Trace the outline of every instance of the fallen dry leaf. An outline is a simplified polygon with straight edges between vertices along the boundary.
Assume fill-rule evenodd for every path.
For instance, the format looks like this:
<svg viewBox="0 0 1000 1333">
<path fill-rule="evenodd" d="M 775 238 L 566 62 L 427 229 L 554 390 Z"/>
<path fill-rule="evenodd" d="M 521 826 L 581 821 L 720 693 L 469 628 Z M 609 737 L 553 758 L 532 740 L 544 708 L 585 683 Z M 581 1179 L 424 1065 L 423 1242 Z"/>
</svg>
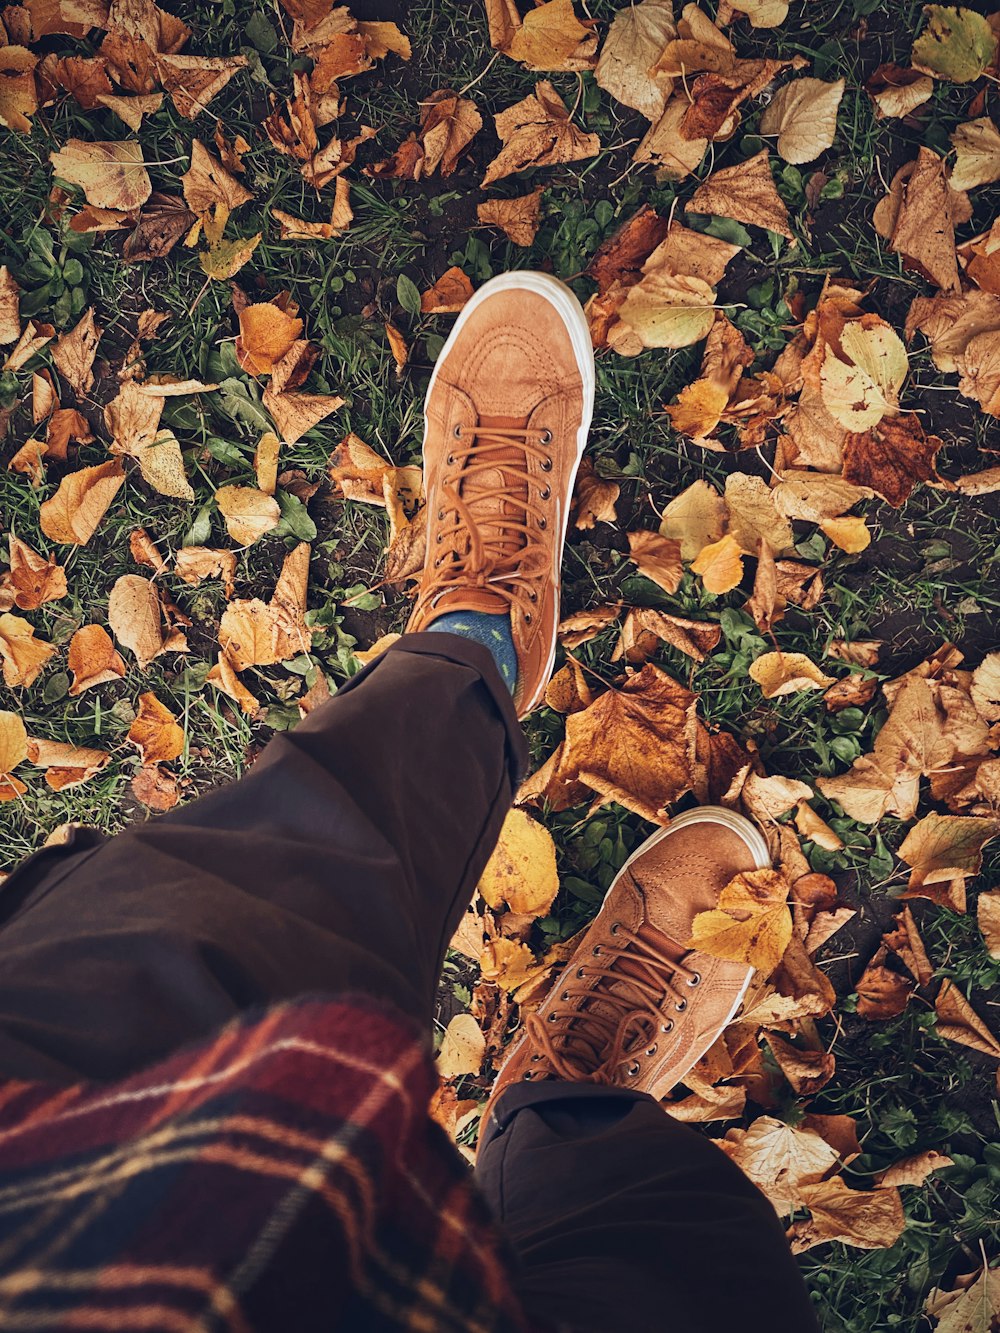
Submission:
<svg viewBox="0 0 1000 1333">
<path fill-rule="evenodd" d="M 899 1161 L 876 1176 L 879 1187 L 896 1188 L 903 1186 L 920 1186 L 924 1184 L 928 1176 L 937 1170 L 954 1165 L 953 1159 L 932 1149 Z"/>
<path fill-rule="evenodd" d="M 790 887 L 786 878 L 779 871 L 764 869 L 737 875 L 721 892 L 717 908 L 696 915 L 692 924 L 692 935 L 685 947 L 699 950 L 711 956 L 750 964 L 766 978 L 777 967 L 792 937 L 792 919 L 787 900 Z"/>
<path fill-rule="evenodd" d="M 179 757 L 184 752 L 185 738 L 184 728 L 179 725 L 175 714 L 152 692 L 145 692 L 140 695 L 138 712 L 128 731 L 128 739 L 139 751 L 141 763 L 147 765 L 170 761 Z"/>
<path fill-rule="evenodd" d="M 946 977 L 942 983 L 935 1005 L 937 1016 L 936 1032 L 943 1038 L 966 1046 L 996 1058 L 1000 1058 L 1000 1042 L 976 1012 L 958 987 Z"/>
<path fill-rule="evenodd" d="M 170 96 L 178 113 L 185 118 L 193 120 L 206 109 L 208 104 L 226 85 L 237 71 L 246 67 L 249 61 L 243 56 L 202 56 L 183 54 L 160 54 L 157 60 L 158 73 L 163 87 Z"/>
<path fill-rule="evenodd" d="M 655 71 L 655 67 L 668 42 L 676 36 L 672 0 L 642 0 L 640 4 L 626 6 L 616 13 L 603 44 L 595 73 L 597 84 L 618 101 L 638 111 L 654 123 L 661 117 L 674 85 L 672 77 Z"/>
<path fill-rule="evenodd" d="M 421 294 L 421 314 L 455 313 L 462 309 L 474 293 L 471 281 L 461 268 L 454 266 L 446 271 L 433 286 Z"/>
<path fill-rule="evenodd" d="M 25 784 L 13 775 L 13 770 L 27 758 L 28 748 L 26 732 L 23 721 L 18 714 L 8 711 L 0 711 L 0 802 L 12 800 L 23 794 L 27 790 Z"/>
<path fill-rule="evenodd" d="M 89 780 L 104 768 L 110 761 L 110 753 L 99 749 L 81 747 L 71 744 L 29 737 L 27 744 L 29 762 L 45 770 L 45 779 L 48 786 L 57 792 Z"/>
<path fill-rule="evenodd" d="M 115 639 L 133 652 L 141 669 L 145 669 L 154 658 L 164 651 L 187 651 L 187 645 L 183 634 L 175 629 L 165 634 L 163 624 L 163 611 L 158 590 L 154 582 L 138 575 L 123 575 L 117 579 L 111 590 L 108 606 L 108 622 Z"/>
<path fill-rule="evenodd" d="M 1000 890 L 980 893 L 977 904 L 977 922 L 983 938 L 985 946 L 991 958 L 1000 958 Z"/>
<path fill-rule="evenodd" d="M 0 616 L 0 655 L 4 682 L 10 688 L 31 687 L 46 663 L 57 651 L 53 645 L 42 639 L 35 638 L 35 630 L 25 619 L 4 611 Z"/>
<path fill-rule="evenodd" d="M 950 176 L 950 185 L 953 190 L 969 190 L 1000 179 L 1000 134 L 989 117 L 982 117 L 961 124 L 950 136 L 956 155 Z"/>
<path fill-rule="evenodd" d="M 773 1117 L 765 1115 L 757 1118 L 748 1129 L 732 1129 L 716 1143 L 769 1199 L 779 1216 L 785 1216 L 801 1205 L 801 1190 L 838 1165 L 838 1152 L 815 1131 L 795 1127 Z"/>
<path fill-rule="evenodd" d="M 858 996 L 857 1012 L 868 1021 L 882 1021 L 899 1015 L 905 1008 L 912 992 L 911 985 L 904 976 L 885 966 L 887 947 L 881 945 L 855 986 Z"/>
<path fill-rule="evenodd" d="M 16 342 L 20 336 L 21 330 L 19 307 L 21 289 L 11 274 L 7 266 L 0 267 L 0 344 L 7 344 Z M 36 425 L 41 418 L 35 413 L 34 418 Z M 42 417 L 48 414 L 44 411 Z"/>
<path fill-rule="evenodd" d="M 592 639 L 619 618 L 622 607 L 620 602 L 615 604 L 607 604 L 574 614 L 561 620 L 558 627 L 558 641 L 568 649 L 572 649 Z"/>
<path fill-rule="evenodd" d="M 135 798 L 148 808 L 160 813 L 166 812 L 176 806 L 179 798 L 178 784 L 176 776 L 168 770 L 154 765 L 141 767 L 131 780 L 130 786 Z"/>
<path fill-rule="evenodd" d="M 544 189 L 540 187 L 526 195 L 513 198 L 488 200 L 477 205 L 477 217 L 481 224 L 500 228 L 512 243 L 524 247 L 530 246 L 534 241 L 541 221 L 541 199 Z"/>
<path fill-rule="evenodd" d="M 72 388 L 78 400 L 85 399 L 94 383 L 92 368 L 102 330 L 96 325 L 93 308 L 89 308 L 74 328 L 58 338 L 51 348 L 52 358 L 61 376 Z"/>
<path fill-rule="evenodd" d="M 40 505 L 39 521 L 42 532 L 52 541 L 71 544 L 85 545 L 93 535 L 125 480 L 124 470 L 119 460 L 113 459 L 107 462 L 70 473 L 63 478 L 54 495 Z"/>
<path fill-rule="evenodd" d="M 263 404 L 274 420 L 282 441 L 292 445 L 332 413 L 344 405 L 345 400 L 337 395 L 308 393 L 297 391 L 276 392 L 269 386 L 263 393 Z"/>
<path fill-rule="evenodd" d="M 1000 822 L 996 819 L 930 813 L 911 828 L 899 849 L 898 855 L 911 869 L 909 887 L 911 891 L 926 885 L 945 883 L 977 873 L 982 865 L 982 847 L 1000 832 Z"/>
<path fill-rule="evenodd" d="M 38 110 L 38 95 L 35 71 L 38 57 L 21 45 L 12 44 L 0 47 L 0 123 L 14 131 L 26 135 L 31 133 L 30 117 Z"/>
<path fill-rule="evenodd" d="M 485 1054 L 485 1037 L 473 1016 L 468 1013 L 460 1013 L 453 1017 L 445 1030 L 436 1061 L 437 1069 L 441 1078 L 449 1079 L 461 1076 L 478 1074 Z"/>
<path fill-rule="evenodd" d="M 136 140 L 87 142 L 71 137 L 61 149 L 49 154 L 55 175 L 71 184 L 81 186 L 88 202 L 96 207 L 117 209 L 128 212 L 138 209 L 150 196 L 152 189 L 150 177 L 144 165 L 141 145 Z"/>
<path fill-rule="evenodd" d="M 304 622 L 310 553 L 309 545 L 301 542 L 285 559 L 271 600 L 267 604 L 258 598 L 232 601 L 223 613 L 219 630 L 220 647 L 236 672 L 255 665 L 272 665 L 309 650 L 313 633 Z"/>
<path fill-rule="evenodd" d="M 801 1049 L 776 1032 L 766 1032 L 765 1038 L 775 1060 L 790 1087 L 799 1096 L 812 1096 L 828 1083 L 835 1073 L 836 1065 L 834 1056 L 830 1052 Z"/>
<path fill-rule="evenodd" d="M 760 655 L 749 667 L 749 677 L 759 684 L 765 698 L 772 698 L 803 690 L 822 689 L 834 683 L 834 678 L 826 675 L 803 653 L 771 652 Z"/>
<path fill-rule="evenodd" d="M 1000 652 L 994 652 L 987 655 L 973 673 L 970 689 L 970 693 L 974 706 L 981 717 L 988 722 L 1000 721 Z"/>
<path fill-rule="evenodd" d="M 124 677 L 126 670 L 126 664 L 114 647 L 113 641 L 103 627 L 94 624 L 82 627 L 73 634 L 69 645 L 67 665 L 73 677 L 68 694 L 74 698 L 88 688 Z"/>
<path fill-rule="evenodd" d="M 719 540 L 725 531 L 727 516 L 727 506 L 713 486 L 704 480 L 697 480 L 672 500 L 665 508 L 661 520 L 660 531 L 663 536 L 680 542 L 682 560 L 687 563 L 696 559 L 704 547 Z"/>
<path fill-rule="evenodd" d="M 608 342 L 620 355 L 635 355 L 645 348 L 679 348 L 688 346 L 706 337 L 716 320 L 714 289 L 701 278 L 674 273 L 666 269 L 656 269 L 644 274 L 639 283 L 631 287 L 618 311 L 619 322 L 610 329 Z"/>
<path fill-rule="evenodd" d="M 988 20 L 971 9 L 931 4 L 924 7 L 927 25 L 920 37 L 912 44 L 912 63 L 915 68 L 940 79 L 958 83 L 967 83 L 979 78 L 997 58 L 997 38 Z"/>
<path fill-rule="evenodd" d="M 679 586 L 683 572 L 679 542 L 648 531 L 637 531 L 628 534 L 630 557 L 640 573 L 669 594 L 673 594 Z"/>
<path fill-rule="evenodd" d="M 859 434 L 848 434 L 844 444 L 843 461 L 843 476 L 850 481 L 869 488 L 895 507 L 901 506 L 920 482 L 939 481 L 934 462 L 944 441 L 936 435 L 926 435 L 918 417 L 911 413 L 895 416 L 888 416 L 872 427 Z"/>
<path fill-rule="evenodd" d="M 840 1177 L 801 1186 L 799 1202 L 810 1210 L 810 1220 L 797 1221 L 789 1228 L 788 1235 L 793 1253 L 800 1253 L 816 1245 L 833 1241 L 859 1248 L 890 1248 L 905 1229 L 906 1221 L 898 1190 L 890 1188 L 881 1188 L 869 1192 L 850 1189 Z"/>
<path fill-rule="evenodd" d="M 498 155 L 489 165 L 483 180 L 484 187 L 513 173 L 536 167 L 561 164 L 594 156 L 601 150 L 598 135 L 582 133 L 571 121 L 569 111 L 550 82 L 542 79 L 536 86 L 534 93 L 515 105 L 497 114 L 495 118 L 497 134 L 504 146 Z"/>
<path fill-rule="evenodd" d="M 515 808 L 508 811 L 497 843 L 480 879 L 478 890 L 484 901 L 494 910 L 505 904 L 511 912 L 528 914 L 533 917 L 545 916 L 551 907 L 559 888 L 555 846 L 547 829 L 521 810 Z"/>
<path fill-rule="evenodd" d="M 934 91 L 934 82 L 931 77 L 914 69 L 889 63 L 879 66 L 866 81 L 865 88 L 872 100 L 879 118 L 899 118 L 907 116 L 930 99 Z"/>
<path fill-rule="evenodd" d="M 229 484 L 218 488 L 215 497 L 217 506 L 224 519 L 228 534 L 241 545 L 248 546 L 253 544 L 276 526 L 280 520 L 280 507 L 274 497 L 255 488 Z"/>
<path fill-rule="evenodd" d="M 276 363 L 287 354 L 303 331 L 303 321 L 297 317 L 297 307 L 293 302 L 289 308 L 272 301 L 247 305 L 241 308 L 238 315 L 240 331 L 235 344 L 236 356 L 242 369 L 254 376 L 271 375 Z"/>
<path fill-rule="evenodd" d="M 657 650 L 661 640 L 700 663 L 716 648 L 721 638 L 721 627 L 718 623 L 694 621 L 670 615 L 652 608 L 631 608 L 626 616 L 619 641 L 611 660 L 618 660 L 622 655 L 629 664 L 639 664 L 649 659 Z"/>
<path fill-rule="evenodd" d="M 844 78 L 828 83 L 816 78 L 802 77 L 781 87 L 761 114 L 758 132 L 765 137 L 777 135 L 777 154 L 787 162 L 800 165 L 814 160 L 833 145 L 836 136 L 838 111 L 845 87 Z"/>
<path fill-rule="evenodd" d="M 718 170 L 696 189 L 686 206 L 686 211 L 703 214 L 713 214 L 767 229 L 792 239 L 788 212 L 776 189 L 771 173 L 769 152 L 765 149 L 754 156 L 736 165 Z"/>
<path fill-rule="evenodd" d="M 253 198 L 252 192 L 243 185 L 199 140 L 194 139 L 191 146 L 191 158 L 189 170 L 180 177 L 184 199 L 189 209 L 200 218 L 204 218 L 216 207 L 222 205 L 229 212 Z"/>
<path fill-rule="evenodd" d="M 576 479 L 573 498 L 573 504 L 575 512 L 574 525 L 578 530 L 591 530 L 599 522 L 614 524 L 617 520 L 616 505 L 620 495 L 620 486 L 617 482 L 606 480 L 598 476 L 590 459 L 585 457 L 581 462 Z"/>
<path fill-rule="evenodd" d="M 0 611 L 8 611 L 13 605 L 22 610 L 33 610 L 47 602 L 67 596 L 67 583 L 64 569 L 53 558 L 41 556 L 12 532 L 9 536 L 9 569 L 0 576 Z"/>
<path fill-rule="evenodd" d="M 729 532 L 745 554 L 756 555 L 763 539 L 775 554 L 781 554 L 792 549 L 794 537 L 790 522 L 778 511 L 775 493 L 762 478 L 738 472 L 727 475 L 725 489 L 725 502 L 729 518 Z"/>
<path fill-rule="evenodd" d="M 207 578 L 219 578 L 223 581 L 226 598 L 232 597 L 237 564 L 236 553 L 232 551 L 198 546 L 180 548 L 175 558 L 174 571 L 177 576 L 189 584 L 195 584 Z"/>
<path fill-rule="evenodd" d="M 901 170 L 910 172 L 899 188 L 897 212 L 894 218 L 890 215 L 880 227 L 880 218 L 876 216 L 876 228 L 888 237 L 892 249 L 903 257 L 908 267 L 914 268 L 946 292 L 957 292 L 960 286 L 954 234 L 956 202 L 960 196 L 950 188 L 944 161 L 929 148 L 921 147 L 915 163 Z"/>
<path fill-rule="evenodd" d="M 739 544 L 732 535 L 727 533 L 719 540 L 704 546 L 691 565 L 692 572 L 701 575 L 706 591 L 718 595 L 729 591 L 738 585 L 743 575 L 742 553 Z"/>
</svg>

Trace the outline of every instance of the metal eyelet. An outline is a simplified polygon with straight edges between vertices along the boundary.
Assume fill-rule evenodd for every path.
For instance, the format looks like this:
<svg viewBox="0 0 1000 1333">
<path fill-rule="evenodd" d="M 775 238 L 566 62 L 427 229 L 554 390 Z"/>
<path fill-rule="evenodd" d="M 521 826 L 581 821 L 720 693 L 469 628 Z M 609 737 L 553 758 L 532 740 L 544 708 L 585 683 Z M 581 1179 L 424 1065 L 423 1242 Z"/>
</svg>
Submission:
<svg viewBox="0 0 1000 1333">
<path fill-rule="evenodd" d="M 660 1027 L 661 1032 L 668 1034 L 673 1030 L 674 1026 L 673 1020 L 667 1020 L 666 1024 L 661 1024 Z"/>
<path fill-rule="evenodd" d="M 560 1000 L 564 1001 L 569 1000 L 570 996 L 568 991 L 564 991 L 560 996 Z"/>
<path fill-rule="evenodd" d="M 530 591 L 528 595 L 529 599 L 532 603 L 537 603 L 538 597 L 538 592 Z"/>
<path fill-rule="evenodd" d="M 638 1061 L 634 1061 L 628 1066 L 627 1073 L 629 1077 L 635 1077 L 640 1071 L 641 1067 Z"/>
<path fill-rule="evenodd" d="M 551 443 L 553 436 L 551 430 L 545 429 L 542 432 L 539 438 L 541 443 L 545 445 Z M 551 466 L 551 460 L 549 460 L 549 466 Z"/>
<path fill-rule="evenodd" d="M 526 624 L 531 625 L 533 617 L 529 611 L 524 614 L 524 619 Z"/>
<path fill-rule="evenodd" d="M 547 1018 L 549 1022 L 555 1022 L 557 1019 L 557 1015 L 555 1011 L 552 1011 L 548 1014 Z"/>
<path fill-rule="evenodd" d="M 547 520 L 543 517 L 538 519 L 538 525 L 541 530 L 545 530 L 547 527 Z"/>
<path fill-rule="evenodd" d="M 683 1012 L 687 1007 L 687 1001 L 684 999 L 682 999 L 676 1003 L 675 1007 L 678 1012 Z"/>
<path fill-rule="evenodd" d="M 591 953 L 595 956 L 599 955 L 602 951 L 602 946 L 599 944 L 594 946 Z"/>
<path fill-rule="evenodd" d="M 526 1081 L 531 1081 L 534 1076 L 533 1071 L 529 1070 L 524 1072 L 523 1079 Z"/>
<path fill-rule="evenodd" d="M 548 500 L 551 496 L 551 488 L 547 486 L 539 492 L 540 498 L 544 501 Z"/>
<path fill-rule="evenodd" d="M 437 519 L 439 522 L 444 520 L 445 516 L 445 512 L 443 509 L 439 509 L 437 513 Z"/>
<path fill-rule="evenodd" d="M 442 544 L 443 540 L 443 534 L 439 533 L 436 536 L 436 544 Z"/>
<path fill-rule="evenodd" d="M 462 425 L 456 425 L 453 431 L 453 435 L 455 439 L 461 439 L 462 435 Z"/>
<path fill-rule="evenodd" d="M 531 1056 L 531 1060 L 533 1063 L 538 1061 L 542 1058 L 541 1055 L 536 1053 Z"/>
<path fill-rule="evenodd" d="M 585 975 L 585 968 L 581 966 L 577 970 L 576 974 L 578 978 L 583 978 Z"/>
<path fill-rule="evenodd" d="M 650 1047 L 646 1049 L 645 1054 L 648 1057 L 655 1055 L 657 1051 L 657 1044 L 653 1043 Z"/>
<path fill-rule="evenodd" d="M 697 986 L 701 980 L 701 974 L 696 972 L 688 979 L 687 984 L 691 987 Z"/>
<path fill-rule="evenodd" d="M 448 466 L 454 466 L 456 461 L 454 454 L 449 454 L 446 461 Z"/>
<path fill-rule="evenodd" d="M 553 465 L 553 461 L 550 457 L 546 457 L 540 464 L 541 470 L 545 472 L 551 472 Z"/>
<path fill-rule="evenodd" d="M 616 921 L 612 924 L 610 931 L 611 935 L 617 935 L 620 927 L 620 923 Z"/>
</svg>

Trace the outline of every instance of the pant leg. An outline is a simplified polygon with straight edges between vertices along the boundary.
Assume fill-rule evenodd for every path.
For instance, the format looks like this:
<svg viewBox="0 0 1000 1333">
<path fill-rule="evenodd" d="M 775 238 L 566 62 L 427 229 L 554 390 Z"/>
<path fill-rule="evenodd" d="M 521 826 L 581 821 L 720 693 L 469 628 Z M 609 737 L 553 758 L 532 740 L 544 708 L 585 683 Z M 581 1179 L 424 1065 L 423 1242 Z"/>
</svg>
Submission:
<svg viewBox="0 0 1000 1333">
<path fill-rule="evenodd" d="M 310 992 L 364 992 L 395 1004 L 429 1025 L 444 951 L 495 843 L 524 764 L 525 745 L 510 697 L 486 649 L 456 636 L 436 633 L 405 636 L 292 732 L 277 736 L 244 779 L 111 839 L 91 838 L 80 851 L 47 852 L 17 871 L 0 891 L 0 1075 L 67 1081 L 121 1077 L 224 1024 L 243 1008 Z"/>
<path fill-rule="evenodd" d="M 522 1260 L 519 1292 L 530 1316 L 569 1330 L 706 1333 L 819 1333 L 816 1316 L 776 1214 L 767 1199 L 711 1141 L 669 1115 L 650 1096 L 615 1089 L 550 1081 L 512 1087 L 498 1100 L 483 1134 L 476 1175 L 487 1200 Z"/>
</svg>

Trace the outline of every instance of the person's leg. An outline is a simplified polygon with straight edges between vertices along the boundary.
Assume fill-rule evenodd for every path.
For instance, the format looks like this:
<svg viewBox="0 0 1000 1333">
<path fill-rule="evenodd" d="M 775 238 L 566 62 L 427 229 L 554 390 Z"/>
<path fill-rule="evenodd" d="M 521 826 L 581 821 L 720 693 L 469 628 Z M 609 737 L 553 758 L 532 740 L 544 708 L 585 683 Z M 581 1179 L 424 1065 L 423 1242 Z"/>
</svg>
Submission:
<svg viewBox="0 0 1000 1333">
<path fill-rule="evenodd" d="M 292 732 L 277 736 L 245 779 L 83 852 L 49 853 L 18 871 L 0 890 L 0 1075 L 67 1080 L 121 1076 L 214 1029 L 248 1006 L 312 991 L 362 991 L 394 1003 L 429 1026 L 443 953 L 498 835 L 523 763 L 524 743 L 510 697 L 486 649 L 449 634 L 406 636 Z"/>
<path fill-rule="evenodd" d="M 726 883 L 768 865 L 768 846 L 751 823 L 729 810 L 704 807 L 678 816 L 635 851 L 612 884 L 600 910 L 504 1061 L 482 1127 L 477 1167 L 481 1187 L 523 1261 L 520 1290 L 527 1309 L 578 1330 L 683 1328 L 686 1333 L 718 1333 L 736 1324 L 752 1333 L 817 1333 L 809 1299 L 771 1204 L 717 1146 L 667 1115 L 659 1100 L 678 1084 L 724 1030 L 741 1003 L 753 969 L 687 947 L 696 914 L 714 908 Z"/>
<path fill-rule="evenodd" d="M 626 1329 L 641 1333 L 677 1328 L 685 1333 L 720 1333 L 736 1326 L 748 1333 L 818 1333 L 817 1320 L 773 1206 L 713 1142 L 668 1116 L 651 1096 L 616 1088 L 548 1081 L 511 1086 L 496 1103 L 483 1131 L 476 1176 L 493 1212 L 520 1256 L 523 1267 L 517 1290 L 532 1316 L 572 1330 Z"/>
</svg>

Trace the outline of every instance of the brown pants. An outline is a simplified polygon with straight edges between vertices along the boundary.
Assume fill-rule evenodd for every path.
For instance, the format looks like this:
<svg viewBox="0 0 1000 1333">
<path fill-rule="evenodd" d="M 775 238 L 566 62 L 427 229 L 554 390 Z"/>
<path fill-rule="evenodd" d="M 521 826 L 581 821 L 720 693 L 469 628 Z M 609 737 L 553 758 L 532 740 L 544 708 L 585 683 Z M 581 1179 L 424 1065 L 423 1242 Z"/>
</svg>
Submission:
<svg viewBox="0 0 1000 1333">
<path fill-rule="evenodd" d="M 214 1030 L 247 1007 L 311 992 L 368 992 L 430 1022 L 443 954 L 498 836 L 525 760 L 525 744 L 508 694 L 485 649 L 450 634 L 407 635 L 292 733 L 276 737 L 245 779 L 110 840 L 88 832 L 31 858 L 0 888 L 0 1076 L 65 1082 L 121 1077 Z M 667 1116 L 651 1098 L 614 1089 L 551 1082 L 514 1087 L 498 1102 L 485 1134 L 477 1178 L 521 1259 L 519 1285 L 529 1312 L 568 1329 L 727 1332 L 814 1333 L 817 1321 L 772 1207 L 709 1140 Z"/>
</svg>

